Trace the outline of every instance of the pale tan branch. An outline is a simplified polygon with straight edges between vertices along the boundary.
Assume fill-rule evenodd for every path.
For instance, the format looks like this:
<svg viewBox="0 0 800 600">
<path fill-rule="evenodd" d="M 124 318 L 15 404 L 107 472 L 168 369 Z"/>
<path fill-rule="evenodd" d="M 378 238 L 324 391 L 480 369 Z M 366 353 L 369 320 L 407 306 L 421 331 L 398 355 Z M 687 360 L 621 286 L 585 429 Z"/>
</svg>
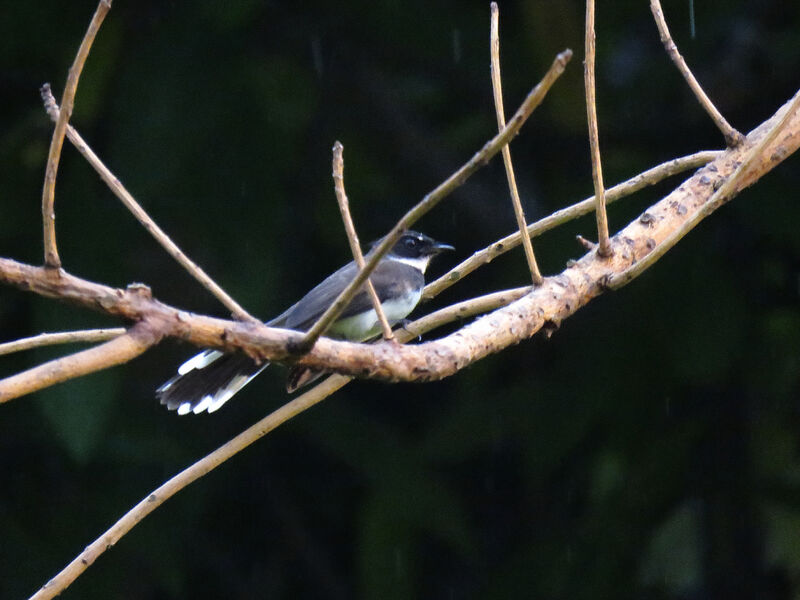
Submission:
<svg viewBox="0 0 800 600">
<path fill-rule="evenodd" d="M 221 302 L 232 314 L 236 318 L 241 320 L 258 321 L 243 308 L 208 275 L 186 255 L 154 221 L 94 152 L 74 127 L 68 125 L 66 131 L 67 136 L 79 152 L 95 170 L 110 189 L 146 230 L 186 271 Z M 48 86 L 44 85 L 41 91 L 44 104 L 49 116 L 54 120 L 58 119 L 61 112 Z"/>
<path fill-rule="evenodd" d="M 710 100 L 689 68 L 679 51 L 670 34 L 659 0 L 651 0 L 650 5 L 659 33 L 661 41 L 670 58 L 678 69 L 703 108 L 711 118 L 724 137 L 727 146 L 734 147 L 744 141 L 744 136 L 737 130 L 731 126 Z"/>
<path fill-rule="evenodd" d="M 308 332 L 302 343 L 295 348 L 300 352 L 307 352 L 310 346 L 309 342 L 318 338 L 320 330 L 324 330 L 333 322 L 352 299 L 356 292 L 375 268 L 380 260 L 394 245 L 404 232 L 454 190 L 461 185 L 474 173 L 506 145 L 518 132 L 531 113 L 543 100 L 549 90 L 563 72 L 572 55 L 571 50 L 567 49 L 558 55 L 544 77 L 530 93 L 504 129 L 490 141 L 466 163 L 442 183 L 429 193 L 414 207 L 403 216 L 394 227 L 373 250 L 364 268 Z"/>
<path fill-rule="evenodd" d="M 609 234 L 600 150 L 596 106 L 595 79 L 595 5 L 594 0 L 586 0 L 585 45 L 584 77 L 590 147 L 592 164 L 592 176 L 595 195 L 595 207 L 598 236 L 598 244 L 597 253 L 602 257 L 609 257 L 611 250 L 609 239 Z"/>
<path fill-rule="evenodd" d="M 102 23 L 111 6 L 111 0 L 100 0 L 99 3 L 69 71 L 62 99 L 63 110 L 56 121 L 49 149 L 42 196 L 42 209 L 45 265 L 54 269 L 60 268 L 61 263 L 56 244 L 54 199 L 55 193 L 55 184 L 67 125 L 73 111 L 75 94 L 80 76 L 91 46 Z"/>
<path fill-rule="evenodd" d="M 139 322 L 125 333 L 97 346 L 47 362 L 33 368 L 0 380 L 0 403 L 46 388 L 65 381 L 127 362 L 141 354 L 160 340 L 161 335 L 155 331 L 145 322 Z"/>
<path fill-rule="evenodd" d="M 510 145 L 505 145 L 502 150 L 502 155 L 506 172 L 513 207 L 531 277 L 534 286 L 542 284 L 542 276 L 537 263 L 530 238 L 526 233 L 526 219 L 519 195 L 510 152 Z M 491 11 L 490 40 L 491 68 L 491 78 L 498 127 L 501 131 L 505 126 L 505 121 L 499 53 L 499 9 L 496 2 L 491 2 Z"/>
<path fill-rule="evenodd" d="M 333 147 L 333 175 L 335 191 L 343 222 L 355 263 L 360 270 L 364 268 L 365 262 L 361 249 L 359 239 L 349 209 L 349 203 L 344 186 L 343 175 L 343 147 L 341 143 L 336 141 Z M 367 279 L 365 286 L 382 327 L 384 339 L 390 340 L 394 339 L 391 326 L 384 313 L 380 300 L 371 280 Z"/>
<path fill-rule="evenodd" d="M 404 342 L 422 335 L 430 331 L 452 322 L 488 312 L 507 305 L 523 296 L 531 291 L 530 286 L 517 288 L 495 292 L 453 304 L 428 314 L 403 327 L 400 333 L 405 333 L 410 336 L 409 340 L 398 333 L 398 338 Z"/>
<path fill-rule="evenodd" d="M 123 328 L 113 328 L 109 329 L 97 329 L 49 333 L 45 333 L 0 344 L 0 355 L 3 355 L 45 346 L 74 343 L 88 343 L 104 341 L 120 336 L 127 331 Z"/>
<path fill-rule="evenodd" d="M 618 289 L 633 280 L 650 267 L 702 220 L 723 204 L 731 199 L 736 192 L 742 187 L 741 182 L 751 171 L 757 161 L 774 160 L 774 158 L 767 156 L 764 150 L 785 128 L 789 120 L 796 115 L 800 104 L 800 92 L 798 92 L 780 120 L 775 123 L 758 143 L 749 150 L 733 173 L 714 193 L 708 201 L 678 228 L 671 232 L 669 236 L 651 252 L 623 272 L 612 277 L 608 282 L 608 287 L 612 289 Z"/>
<path fill-rule="evenodd" d="M 606 202 L 611 203 L 676 174 L 705 165 L 721 155 L 721 151 L 703 151 L 690 155 L 677 158 L 647 170 L 620 184 L 606 190 Z M 462 279 L 480 267 L 489 263 L 495 258 L 518 246 L 522 237 L 518 231 L 477 252 L 436 280 L 427 285 L 423 292 L 422 301 L 428 300 Z M 593 196 L 556 212 L 527 226 L 527 236 L 536 237 L 556 227 L 593 211 L 595 206 L 595 198 Z"/>
<path fill-rule="evenodd" d="M 5 258 L 0 258 L 0 282 L 47 297 L 55 298 L 133 322 L 147 321 L 164 335 L 185 340 L 203 347 L 214 347 L 229 351 L 240 349 L 250 352 L 255 356 L 269 356 L 273 361 L 291 356 L 286 347 L 298 343 L 302 336 L 299 332 L 269 328 L 258 322 L 225 320 L 193 314 L 162 303 L 152 298 L 149 287 L 139 284 L 133 284 L 124 289 L 114 288 L 85 280 L 64 272 L 58 277 L 52 277 L 49 269 L 29 265 Z M 257 331 L 264 345 L 262 349 L 254 352 L 247 344 L 241 344 L 241 335 L 248 337 Z"/>
</svg>

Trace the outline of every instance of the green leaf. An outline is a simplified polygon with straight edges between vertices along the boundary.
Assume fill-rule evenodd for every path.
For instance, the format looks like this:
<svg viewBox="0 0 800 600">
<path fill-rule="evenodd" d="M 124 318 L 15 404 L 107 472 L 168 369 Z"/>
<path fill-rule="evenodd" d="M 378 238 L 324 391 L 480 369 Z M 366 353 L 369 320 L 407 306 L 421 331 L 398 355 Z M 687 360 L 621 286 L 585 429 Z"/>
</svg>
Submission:
<svg viewBox="0 0 800 600">
<path fill-rule="evenodd" d="M 641 579 L 646 583 L 667 588 L 676 591 L 696 589 L 701 579 L 701 571 L 700 526 L 696 512 L 690 504 L 684 504 L 665 521 L 652 537 L 640 573 Z"/>
<path fill-rule="evenodd" d="M 73 460 L 81 464 L 89 462 L 102 444 L 106 425 L 109 419 L 119 383 L 119 378 L 115 370 L 108 370 L 88 376 L 79 378 L 67 383 L 45 390 L 37 395 L 36 403 L 53 434 Z"/>
</svg>

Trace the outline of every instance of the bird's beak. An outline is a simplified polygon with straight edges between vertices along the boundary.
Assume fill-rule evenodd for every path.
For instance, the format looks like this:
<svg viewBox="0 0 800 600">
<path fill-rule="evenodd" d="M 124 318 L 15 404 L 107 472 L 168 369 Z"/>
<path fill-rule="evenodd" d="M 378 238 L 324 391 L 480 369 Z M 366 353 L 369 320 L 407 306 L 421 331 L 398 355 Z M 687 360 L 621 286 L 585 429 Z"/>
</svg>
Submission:
<svg viewBox="0 0 800 600">
<path fill-rule="evenodd" d="M 430 255 L 435 255 L 445 251 L 453 251 L 456 249 L 451 245 L 448 244 L 437 242 L 431 247 Z"/>
</svg>

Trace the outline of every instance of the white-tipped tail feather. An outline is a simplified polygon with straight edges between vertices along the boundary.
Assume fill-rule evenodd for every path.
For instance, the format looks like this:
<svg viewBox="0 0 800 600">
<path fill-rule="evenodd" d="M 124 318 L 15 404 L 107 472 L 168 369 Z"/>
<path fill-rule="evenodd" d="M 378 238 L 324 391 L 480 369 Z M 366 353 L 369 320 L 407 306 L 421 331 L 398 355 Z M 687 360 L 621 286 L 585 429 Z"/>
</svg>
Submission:
<svg viewBox="0 0 800 600">
<path fill-rule="evenodd" d="M 202 369 L 221 357 L 223 353 L 216 350 L 204 350 L 204 351 L 196 355 L 179 366 L 178 371 L 178 375 L 185 375 L 189 372 L 195 369 Z"/>
<path fill-rule="evenodd" d="M 176 375 L 157 389 L 156 394 L 162 404 L 182 415 L 191 413 L 198 414 L 206 411 L 212 413 L 219 409 L 261 371 L 269 363 L 257 364 L 247 356 L 236 354 L 225 354 L 216 350 L 206 350 L 189 359 L 180 366 Z"/>
</svg>

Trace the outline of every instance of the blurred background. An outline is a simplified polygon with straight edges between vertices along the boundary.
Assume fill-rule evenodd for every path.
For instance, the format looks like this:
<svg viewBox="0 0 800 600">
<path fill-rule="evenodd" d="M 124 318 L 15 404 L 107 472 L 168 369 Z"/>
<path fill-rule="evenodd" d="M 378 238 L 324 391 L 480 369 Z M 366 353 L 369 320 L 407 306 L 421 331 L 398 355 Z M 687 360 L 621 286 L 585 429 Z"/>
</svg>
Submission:
<svg viewBox="0 0 800 600">
<path fill-rule="evenodd" d="M 547 340 L 539 336 L 441 382 L 414 386 L 359 381 L 282 427 L 167 502 L 100 559 L 61 596 L 66 599 L 269 598 L 686 598 L 800 598 L 800 233 L 800 163 L 795 156 L 706 221 L 637 282 L 590 304 Z M 338 138 L 345 146 L 345 181 L 362 241 L 378 238 L 413 204 L 473 154 L 496 130 L 489 80 L 489 2 L 281 2 L 116 1 L 99 35 L 80 82 L 72 123 L 172 238 L 247 309 L 265 318 L 277 314 L 350 257 L 330 181 L 331 146 Z M 194 348 L 167 341 L 132 363 L 0 406 L 0 598 L 26 598 L 152 489 L 286 401 L 283 368 L 270 368 L 218 414 L 180 418 L 157 405 L 152 392 Z M 0 256 L 41 264 L 40 195 L 51 128 L 37 90 L 47 80 L 60 98 L 69 66 L 97 3 L 92 0 L 5 3 L 0 34 Z M 522 199 L 531 221 L 592 194 L 583 94 L 583 2 L 501 2 L 501 54 L 507 114 L 511 113 L 563 48 L 576 52 L 567 71 L 512 145 Z M 663 51 L 646 1 L 601 3 L 597 16 L 598 113 L 605 180 L 609 186 L 673 157 L 722 146 L 722 140 Z M 800 4 L 785 0 L 696 2 L 693 39 L 688 0 L 663 4 L 673 35 L 697 78 L 730 122 L 745 133 L 767 118 L 799 88 Z M 145 281 L 159 299 L 187 309 L 225 317 L 225 310 L 161 250 L 109 192 L 85 161 L 67 143 L 55 192 L 59 249 L 68 272 L 115 286 Z M 432 276 L 516 228 L 501 162 L 496 159 L 419 223 L 419 229 L 458 248 L 432 268 Z M 102 316 L 3 287 L 0 291 L 0 340 L 71 328 L 120 325 Z M 518 249 L 436 298 L 437 306 L 529 281 L 523 254 Z M 552 275 L 583 253 L 573 236 L 596 237 L 591 215 L 534 241 L 542 271 Z M 681 176 L 611 206 L 610 225 L 616 231 L 680 183 Z M 65 347 L 1 357 L 2 377 L 75 349 Z"/>
</svg>

